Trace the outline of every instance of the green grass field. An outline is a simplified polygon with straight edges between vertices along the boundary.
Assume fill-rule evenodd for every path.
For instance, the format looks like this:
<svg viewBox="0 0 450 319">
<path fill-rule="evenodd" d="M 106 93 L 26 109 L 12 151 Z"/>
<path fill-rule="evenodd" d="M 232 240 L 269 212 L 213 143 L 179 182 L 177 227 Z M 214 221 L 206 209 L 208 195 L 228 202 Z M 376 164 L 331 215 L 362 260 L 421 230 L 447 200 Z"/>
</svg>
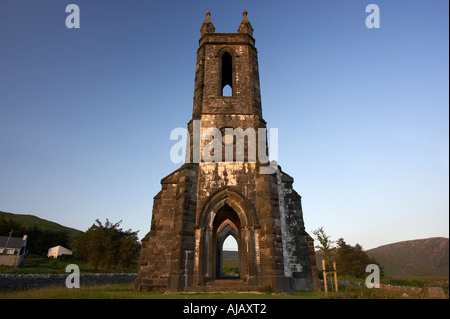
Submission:
<svg viewBox="0 0 450 319">
<path fill-rule="evenodd" d="M 324 291 L 316 291 L 298 292 L 289 295 L 283 294 L 276 294 L 256 292 L 204 293 L 199 292 L 193 293 L 184 293 L 168 294 L 161 292 L 134 292 L 132 283 L 128 284 L 107 285 L 76 288 L 69 289 L 64 287 L 50 287 L 33 290 L 0 292 L 0 299 L 423 299 L 425 297 L 423 292 L 402 291 L 393 291 L 382 289 L 369 289 L 365 287 L 341 287 L 338 293 L 329 292 L 327 297 Z M 446 295 L 448 299 L 448 291 Z"/>
<path fill-rule="evenodd" d="M 50 287 L 33 290 L 0 292 L 0 299 L 421 299 L 425 297 L 424 290 L 420 292 L 409 291 L 407 288 L 397 291 L 385 289 L 369 289 L 364 286 L 345 286 L 339 287 L 339 293 L 329 292 L 327 297 L 323 291 L 298 292 L 289 295 L 281 294 L 271 294 L 269 289 L 261 292 L 245 292 L 247 291 L 220 293 L 208 293 L 204 292 L 190 293 L 167 294 L 160 292 L 134 292 L 132 283 L 128 284 L 95 286 L 69 289 L 64 287 Z M 16 269 L 11 267 L 1 266 L 0 272 L 14 274 L 41 273 L 65 273 L 65 267 L 72 262 L 80 266 L 81 273 L 93 273 L 93 269 L 83 262 L 73 259 L 69 256 L 56 260 L 37 256 L 26 258 L 24 268 Z M 393 279 L 384 278 L 381 283 L 399 286 L 412 286 L 424 288 L 432 286 L 442 286 L 448 299 L 448 278 L 433 277 L 427 278 L 423 277 L 417 278 L 410 277 Z M 237 259 L 229 258 L 224 258 L 224 268 L 231 272 L 237 272 L 238 268 Z M 338 280 L 356 281 L 359 279 L 342 277 Z M 137 269 L 130 269 L 130 272 L 136 272 Z"/>
<path fill-rule="evenodd" d="M 282 298 L 297 299 L 314 299 L 322 297 L 323 292 L 304 292 L 300 294 L 288 295 L 283 295 L 245 292 L 239 293 L 184 293 L 168 294 L 161 292 L 136 292 L 133 290 L 134 284 L 123 284 L 96 286 L 76 288 L 69 289 L 64 287 L 50 287 L 33 290 L 17 291 L 0 292 L 0 299 L 278 299 Z"/>
</svg>

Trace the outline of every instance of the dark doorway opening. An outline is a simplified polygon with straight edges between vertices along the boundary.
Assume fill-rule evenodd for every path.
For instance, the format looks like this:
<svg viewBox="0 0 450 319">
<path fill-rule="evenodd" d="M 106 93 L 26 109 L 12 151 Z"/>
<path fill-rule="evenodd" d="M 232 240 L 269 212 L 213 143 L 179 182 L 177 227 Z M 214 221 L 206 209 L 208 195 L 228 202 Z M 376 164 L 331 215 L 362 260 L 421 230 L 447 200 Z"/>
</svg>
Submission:
<svg viewBox="0 0 450 319">
<path fill-rule="evenodd" d="M 240 278 L 240 251 L 239 247 L 240 237 L 240 221 L 238 216 L 234 210 L 228 205 L 224 205 L 219 211 L 216 216 L 213 223 L 214 233 L 213 240 L 215 243 L 214 251 L 215 255 L 215 279 L 236 279 Z M 232 253 L 226 252 L 224 253 L 224 241 L 231 236 L 236 242 L 237 246 L 237 250 Z"/>
<path fill-rule="evenodd" d="M 233 249 L 229 249 L 230 243 L 232 243 L 233 248 L 237 246 L 237 242 L 235 238 L 230 234 L 225 240 L 222 247 L 222 253 L 221 270 L 220 279 L 237 279 L 240 277 L 239 270 L 240 266 L 239 264 L 240 260 L 239 255 L 239 250 Z"/>
</svg>

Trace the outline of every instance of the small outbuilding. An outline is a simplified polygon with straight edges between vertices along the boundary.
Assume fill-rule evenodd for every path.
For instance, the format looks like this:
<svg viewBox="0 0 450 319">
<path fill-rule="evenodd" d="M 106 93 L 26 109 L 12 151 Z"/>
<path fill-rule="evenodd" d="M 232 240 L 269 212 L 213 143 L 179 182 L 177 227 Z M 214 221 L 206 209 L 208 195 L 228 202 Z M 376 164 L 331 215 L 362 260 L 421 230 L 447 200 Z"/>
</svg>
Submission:
<svg viewBox="0 0 450 319">
<path fill-rule="evenodd" d="M 64 247 L 59 245 L 60 246 L 56 246 L 49 249 L 48 252 L 47 256 L 49 257 L 58 258 L 58 256 L 65 255 L 72 255 L 72 251 Z"/>
<path fill-rule="evenodd" d="M 10 236 L 0 236 L 0 265 L 13 266 L 16 268 L 20 266 L 23 260 L 26 251 L 27 235 L 25 235 L 22 237 L 11 237 L 11 231 Z"/>
</svg>

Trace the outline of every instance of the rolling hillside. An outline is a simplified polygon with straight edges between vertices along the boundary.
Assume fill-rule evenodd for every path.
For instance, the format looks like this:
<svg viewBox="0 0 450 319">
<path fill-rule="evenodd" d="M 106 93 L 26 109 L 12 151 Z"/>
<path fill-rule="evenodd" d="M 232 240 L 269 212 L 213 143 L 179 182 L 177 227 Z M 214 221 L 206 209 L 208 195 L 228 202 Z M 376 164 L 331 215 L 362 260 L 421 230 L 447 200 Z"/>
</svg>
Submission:
<svg viewBox="0 0 450 319">
<path fill-rule="evenodd" d="M 0 222 L 3 218 L 6 220 L 11 220 L 17 223 L 21 224 L 25 227 L 31 227 L 36 226 L 43 230 L 58 231 L 67 231 L 70 237 L 78 235 L 81 231 L 74 229 L 69 227 L 63 226 L 54 222 L 43 219 L 33 215 L 26 215 L 9 213 L 0 211 Z M 9 234 L 0 234 L 1 235 L 6 236 Z"/>
<path fill-rule="evenodd" d="M 449 276 L 449 238 L 439 237 L 432 237 L 432 238 L 403 241 L 381 246 L 373 249 L 367 250 L 367 254 L 377 260 L 384 268 L 385 275 L 390 277 L 407 276 Z"/>
<path fill-rule="evenodd" d="M 412 276 L 416 277 L 431 276 L 439 277 L 444 276 L 449 277 L 449 238 L 439 237 L 434 237 L 430 238 L 398 242 L 385 245 L 372 249 L 366 251 L 368 255 L 374 258 L 383 266 L 385 275 L 389 277 L 403 277 Z M 10 219 L 27 227 L 37 226 L 43 230 L 59 231 L 64 230 L 68 232 L 70 237 L 78 235 L 81 231 L 46 220 L 33 215 L 26 215 L 9 213 L 0 211 L 0 222 L 3 218 L 6 220 Z M 227 261 L 237 265 L 237 251 L 224 251 L 224 257 Z M 316 251 L 316 257 L 319 268 L 321 260 L 320 253 Z M 9 234 L 0 234 L 4 236 Z"/>
<path fill-rule="evenodd" d="M 432 237 L 434 238 L 421 239 L 398 242 L 385 245 L 365 251 L 369 256 L 375 258 L 383 267 L 385 276 L 394 278 L 405 277 L 449 277 L 449 238 L 439 237 Z M 233 251 L 224 251 L 224 259 L 226 258 L 228 263 L 232 261 L 237 262 L 237 252 Z M 316 251 L 316 263 L 321 270 L 321 262 L 323 257 L 321 251 Z"/>
</svg>

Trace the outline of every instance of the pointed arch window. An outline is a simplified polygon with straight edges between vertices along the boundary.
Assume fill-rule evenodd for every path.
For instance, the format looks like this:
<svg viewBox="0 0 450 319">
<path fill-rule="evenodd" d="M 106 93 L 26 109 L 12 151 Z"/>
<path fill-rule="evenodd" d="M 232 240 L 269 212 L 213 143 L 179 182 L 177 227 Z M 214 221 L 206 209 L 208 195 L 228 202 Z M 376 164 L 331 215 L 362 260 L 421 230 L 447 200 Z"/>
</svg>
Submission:
<svg viewBox="0 0 450 319">
<path fill-rule="evenodd" d="M 228 52 L 224 52 L 222 56 L 221 63 L 221 96 L 233 96 L 233 68 L 232 57 Z"/>
</svg>

